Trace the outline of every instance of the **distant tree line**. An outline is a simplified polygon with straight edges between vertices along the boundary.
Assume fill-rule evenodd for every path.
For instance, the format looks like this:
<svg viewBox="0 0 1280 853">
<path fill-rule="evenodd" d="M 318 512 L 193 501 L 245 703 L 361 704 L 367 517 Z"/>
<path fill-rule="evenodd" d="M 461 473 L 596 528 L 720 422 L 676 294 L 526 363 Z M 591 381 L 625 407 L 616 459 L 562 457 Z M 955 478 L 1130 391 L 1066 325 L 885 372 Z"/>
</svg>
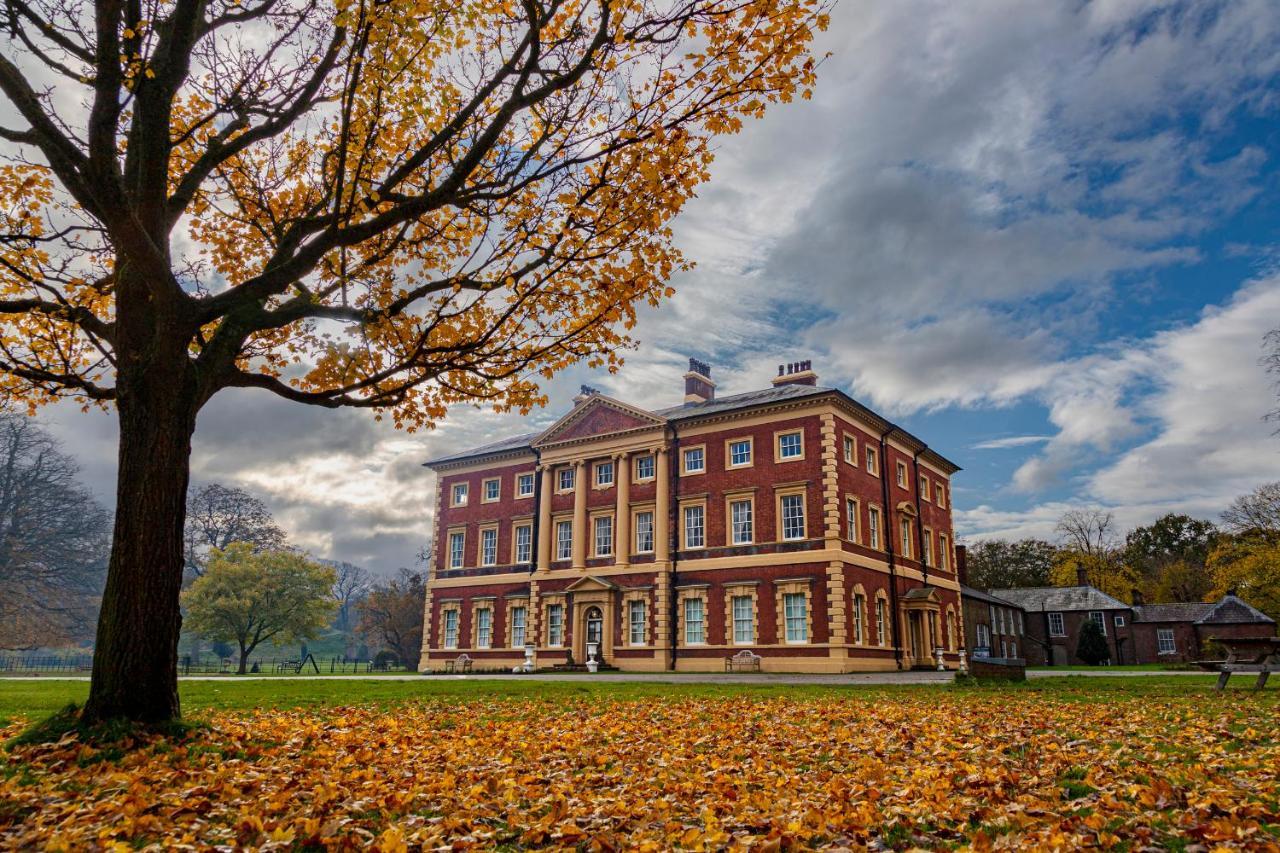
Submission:
<svg viewBox="0 0 1280 853">
<path fill-rule="evenodd" d="M 1231 590 L 1269 615 L 1280 620 L 1280 482 L 1265 484 L 1235 499 L 1223 513 L 1219 524 L 1173 512 L 1120 535 L 1111 512 L 1099 509 L 1076 509 L 1065 514 L 1056 525 L 1056 539 L 986 540 L 967 546 L 968 584 L 984 589 L 1075 585 L 1082 574 L 1087 583 L 1120 600 L 1132 603 L 1136 594 L 1149 603 L 1213 600 Z"/>
</svg>

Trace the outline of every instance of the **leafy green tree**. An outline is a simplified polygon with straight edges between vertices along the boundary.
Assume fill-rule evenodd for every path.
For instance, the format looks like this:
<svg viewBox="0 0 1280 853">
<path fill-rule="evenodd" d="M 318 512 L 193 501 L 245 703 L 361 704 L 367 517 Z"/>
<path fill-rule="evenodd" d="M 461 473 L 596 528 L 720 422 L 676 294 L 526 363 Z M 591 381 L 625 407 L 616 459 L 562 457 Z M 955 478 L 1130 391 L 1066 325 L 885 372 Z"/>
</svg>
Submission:
<svg viewBox="0 0 1280 853">
<path fill-rule="evenodd" d="M 1076 655 L 1079 659 L 1092 666 L 1098 665 L 1109 659 L 1110 653 L 1106 638 L 1101 627 L 1091 619 L 1086 619 L 1082 626 L 1078 640 Z"/>
<path fill-rule="evenodd" d="M 374 647 L 391 651 L 402 664 L 415 670 L 422 647 L 423 617 L 425 598 L 425 577 L 421 574 L 402 567 L 397 576 L 377 583 L 356 606 L 359 617 L 359 629 Z"/>
<path fill-rule="evenodd" d="M 245 673 L 249 655 L 265 641 L 289 642 L 316 637 L 328 624 L 337 606 L 330 594 L 336 578 L 333 569 L 292 551 L 255 551 L 253 544 L 238 542 L 210 553 L 205 572 L 182 595 L 187 624 L 193 630 L 211 639 L 237 643 L 239 647 L 239 673 Z"/>
<path fill-rule="evenodd" d="M 967 569 L 968 583 L 976 589 L 993 589 L 1050 586 L 1053 566 L 1058 549 L 1053 543 L 1037 539 L 1024 539 L 1015 541 L 995 540 L 983 541 L 967 548 Z"/>
<path fill-rule="evenodd" d="M 1159 602 L 1182 601 L 1202 601 L 1212 588 L 1213 580 L 1206 566 L 1207 557 L 1218 534 L 1216 526 L 1211 522 L 1180 514 L 1169 513 L 1148 525 L 1135 528 L 1127 534 L 1121 559 L 1139 574 L 1141 587 L 1150 600 Z"/>
<path fill-rule="evenodd" d="M 1208 558 L 1208 568 L 1214 580 L 1213 596 L 1217 597 L 1232 592 L 1280 622 L 1280 538 L 1259 532 L 1249 534 L 1221 537 Z"/>
</svg>

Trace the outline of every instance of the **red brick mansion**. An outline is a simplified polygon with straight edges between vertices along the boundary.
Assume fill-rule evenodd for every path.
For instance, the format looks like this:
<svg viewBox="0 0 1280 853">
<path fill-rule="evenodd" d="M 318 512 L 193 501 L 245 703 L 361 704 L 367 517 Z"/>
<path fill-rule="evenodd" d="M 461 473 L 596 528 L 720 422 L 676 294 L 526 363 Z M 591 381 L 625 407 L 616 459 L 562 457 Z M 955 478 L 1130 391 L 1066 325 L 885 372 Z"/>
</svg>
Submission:
<svg viewBox="0 0 1280 853">
<path fill-rule="evenodd" d="M 808 361 L 782 367 L 765 390 L 716 399 L 708 365 L 691 359 L 683 405 L 652 412 L 584 388 L 573 409 L 544 432 L 513 438 L 426 463 L 437 475 L 434 547 L 427 591 L 422 669 L 439 669 L 465 653 L 477 669 L 511 668 L 525 661 L 525 644 L 533 645 L 537 667 L 584 661 L 594 643 L 604 664 L 625 670 L 718 670 L 729 656 L 746 649 L 759 656 L 764 671 L 844 672 L 934 666 L 938 649 L 948 667 L 956 667 L 963 635 L 953 543 L 950 476 L 960 469 L 918 439 L 836 389 L 820 387 Z"/>
</svg>

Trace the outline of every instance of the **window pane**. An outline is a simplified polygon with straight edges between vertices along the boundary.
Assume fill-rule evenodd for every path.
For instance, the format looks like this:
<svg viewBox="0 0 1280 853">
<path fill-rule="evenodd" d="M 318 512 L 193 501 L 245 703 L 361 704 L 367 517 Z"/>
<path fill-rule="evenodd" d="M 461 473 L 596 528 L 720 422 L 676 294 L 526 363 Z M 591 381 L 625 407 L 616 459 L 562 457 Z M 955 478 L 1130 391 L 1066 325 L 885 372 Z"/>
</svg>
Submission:
<svg viewBox="0 0 1280 853">
<path fill-rule="evenodd" d="M 735 596 L 732 600 L 733 632 L 733 643 L 753 643 L 754 636 L 753 600 L 751 596 Z"/>
<path fill-rule="evenodd" d="M 805 521 L 802 495 L 788 495 L 783 497 L 781 501 L 782 513 L 782 525 L 783 539 L 790 540 L 805 538 Z"/>
<path fill-rule="evenodd" d="M 859 542 L 858 529 L 858 504 L 856 500 L 852 499 L 846 499 L 846 538 L 854 542 Z"/>
<path fill-rule="evenodd" d="M 802 593 L 789 593 L 784 595 L 784 613 L 786 642 L 807 642 L 806 594 Z"/>
<path fill-rule="evenodd" d="M 753 523 L 752 502 L 748 500 L 735 501 L 730 504 L 731 516 L 732 544 L 750 544 L 753 540 Z"/>
<path fill-rule="evenodd" d="M 477 647 L 484 648 L 488 648 L 491 644 L 492 616 L 492 611 L 486 608 L 476 611 L 476 615 L 477 623 L 476 627 L 477 641 Z"/>
<path fill-rule="evenodd" d="M 458 616 L 459 614 L 457 610 L 449 610 L 444 613 L 444 646 L 447 648 L 456 648 L 458 641 Z"/>
<path fill-rule="evenodd" d="M 526 644 L 526 633 L 527 609 L 522 606 L 514 607 L 510 610 L 511 634 L 511 645 L 514 647 L 520 647 Z"/>
<path fill-rule="evenodd" d="M 705 642 L 705 633 L 703 600 L 691 598 L 685 600 L 684 612 L 685 618 L 685 638 L 686 644 L 696 644 Z"/>
<path fill-rule="evenodd" d="M 636 552 L 645 553 L 654 551 L 653 538 L 653 512 L 642 512 L 636 514 Z"/>
<path fill-rule="evenodd" d="M 852 464 L 856 464 L 856 445 L 853 438 L 846 436 L 843 441 L 844 462 Z"/>
<path fill-rule="evenodd" d="M 685 507 L 684 513 L 685 527 L 685 547 L 690 548 L 702 548 L 705 544 L 704 518 L 705 514 L 704 507 L 700 506 Z"/>
<path fill-rule="evenodd" d="M 802 437 L 800 433 L 789 433 L 779 436 L 780 457 L 784 459 L 798 457 L 802 455 Z"/>
<path fill-rule="evenodd" d="M 534 476 L 531 474 L 523 474 L 519 476 L 518 484 L 518 494 L 521 496 L 528 496 L 533 494 L 534 488 Z"/>
<path fill-rule="evenodd" d="M 531 538 L 532 526 L 525 525 L 516 528 L 516 563 L 526 563 L 530 561 L 531 557 Z"/>
<path fill-rule="evenodd" d="M 594 522 L 595 524 L 595 553 L 599 556 L 606 556 L 612 554 L 612 517 L 597 517 Z"/>
<path fill-rule="evenodd" d="M 629 644 L 634 645 L 643 645 L 646 641 L 646 627 L 645 623 L 647 607 L 645 601 L 633 600 L 629 602 Z"/>
<path fill-rule="evenodd" d="M 877 644 L 881 646 L 886 645 L 886 602 L 882 599 L 877 599 L 876 616 Z"/>
<path fill-rule="evenodd" d="M 556 558 L 560 560 L 569 559 L 572 557 L 572 523 L 569 521 L 562 521 L 557 523 L 557 554 Z"/>
<path fill-rule="evenodd" d="M 877 508 L 873 507 L 869 509 L 869 545 L 874 548 L 879 548 L 881 544 L 880 539 L 880 512 Z"/>
<path fill-rule="evenodd" d="M 730 459 L 731 465 L 742 465 L 749 464 L 751 460 L 751 443 L 748 439 L 731 442 L 730 447 Z"/>
<path fill-rule="evenodd" d="M 450 533 L 450 568 L 459 568 L 463 566 L 465 537 L 465 534 L 461 532 Z"/>
<path fill-rule="evenodd" d="M 496 562 L 497 529 L 490 528 L 481 531 L 482 541 L 482 551 L 481 564 L 485 566 L 493 566 Z"/>
<path fill-rule="evenodd" d="M 636 468 L 636 474 L 638 479 L 646 479 L 655 477 L 655 461 L 653 455 L 637 457 Z"/>
<path fill-rule="evenodd" d="M 694 473 L 703 471 L 705 466 L 704 453 L 703 448 L 692 448 L 684 451 L 684 467 L 686 472 L 690 473 Z"/>
<path fill-rule="evenodd" d="M 548 607 L 548 641 L 550 646 L 559 646 L 563 644 L 563 605 L 559 604 L 555 604 Z"/>
<path fill-rule="evenodd" d="M 614 481 L 613 470 L 613 462 L 603 462 L 596 465 L 596 485 L 603 486 L 611 485 Z"/>
<path fill-rule="evenodd" d="M 855 594 L 854 599 L 854 633 L 855 643 L 861 644 L 865 641 L 864 634 L 864 621 L 865 597 L 860 594 Z"/>
</svg>

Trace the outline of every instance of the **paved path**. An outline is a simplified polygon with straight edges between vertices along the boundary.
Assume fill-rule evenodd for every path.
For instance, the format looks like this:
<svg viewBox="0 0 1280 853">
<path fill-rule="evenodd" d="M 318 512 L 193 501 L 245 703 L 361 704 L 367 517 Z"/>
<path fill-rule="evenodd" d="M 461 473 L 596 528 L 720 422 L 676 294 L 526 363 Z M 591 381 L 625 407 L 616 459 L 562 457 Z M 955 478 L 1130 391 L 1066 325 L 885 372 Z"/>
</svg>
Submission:
<svg viewBox="0 0 1280 853">
<path fill-rule="evenodd" d="M 377 675 L 292 675 L 288 676 L 256 675 L 235 676 L 223 675 L 199 675 L 179 677 L 183 681 L 285 681 L 308 680 L 371 681 L 423 681 L 446 680 L 469 681 L 494 680 L 531 681 L 719 684 L 844 685 L 941 684 L 952 683 L 952 672 L 919 671 L 914 672 L 859 673 L 853 674 L 731 674 L 709 673 L 601 673 L 596 675 L 543 673 L 517 676 L 488 674 L 424 676 L 412 673 Z M 1071 669 L 1032 670 L 1027 672 L 1028 678 L 1035 679 L 1070 676 L 1101 677 L 1205 676 L 1213 674 L 1193 671 L 1109 671 L 1103 668 L 1085 670 Z M 58 680 L 89 681 L 88 676 L 3 676 L 0 681 L 39 681 Z"/>
</svg>

